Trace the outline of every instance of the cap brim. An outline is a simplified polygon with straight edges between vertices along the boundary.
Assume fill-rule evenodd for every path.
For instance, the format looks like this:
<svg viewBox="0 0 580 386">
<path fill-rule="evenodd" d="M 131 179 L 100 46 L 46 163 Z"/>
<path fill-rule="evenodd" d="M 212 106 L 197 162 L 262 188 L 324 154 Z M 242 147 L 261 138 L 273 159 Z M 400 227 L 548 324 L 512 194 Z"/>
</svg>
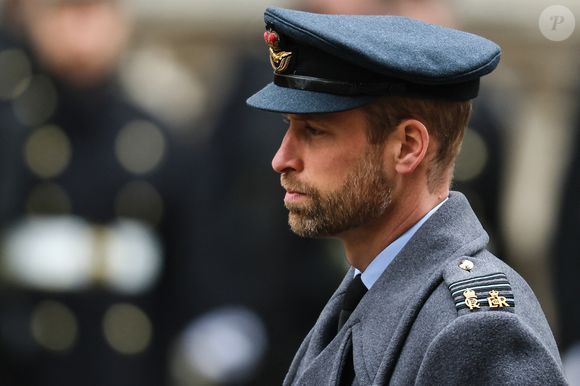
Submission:
<svg viewBox="0 0 580 386">
<path fill-rule="evenodd" d="M 246 103 L 250 106 L 259 109 L 273 112 L 302 114 L 315 113 L 324 113 L 344 111 L 363 106 L 370 103 L 378 97 L 374 96 L 345 96 L 281 87 L 271 83 L 247 99 Z"/>
</svg>

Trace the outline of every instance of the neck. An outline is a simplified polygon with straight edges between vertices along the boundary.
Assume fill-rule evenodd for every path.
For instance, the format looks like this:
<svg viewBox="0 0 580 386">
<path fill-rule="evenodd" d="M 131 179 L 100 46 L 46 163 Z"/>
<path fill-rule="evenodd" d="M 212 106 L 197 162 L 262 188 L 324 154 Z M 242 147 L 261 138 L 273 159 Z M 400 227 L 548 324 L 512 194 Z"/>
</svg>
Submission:
<svg viewBox="0 0 580 386">
<path fill-rule="evenodd" d="M 350 230 L 338 236 L 343 242 L 347 259 L 352 266 L 363 272 L 377 255 L 416 223 L 432 209 L 444 200 L 449 195 L 448 189 L 434 194 L 425 191 L 419 191 L 393 197 L 393 201 L 382 216 L 360 227 Z"/>
</svg>

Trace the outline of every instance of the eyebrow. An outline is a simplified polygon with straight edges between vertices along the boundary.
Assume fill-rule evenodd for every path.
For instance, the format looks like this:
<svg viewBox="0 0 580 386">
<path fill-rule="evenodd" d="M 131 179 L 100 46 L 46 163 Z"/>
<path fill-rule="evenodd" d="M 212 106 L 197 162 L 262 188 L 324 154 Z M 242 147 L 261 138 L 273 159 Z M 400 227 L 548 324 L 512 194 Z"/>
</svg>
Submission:
<svg viewBox="0 0 580 386">
<path fill-rule="evenodd" d="M 304 121 L 302 122 L 309 121 L 314 121 L 316 120 L 312 118 L 313 114 L 298 114 L 284 113 L 283 116 L 286 119 L 290 120 L 290 116 L 292 115 L 295 117 L 292 119 L 299 121 Z"/>
</svg>

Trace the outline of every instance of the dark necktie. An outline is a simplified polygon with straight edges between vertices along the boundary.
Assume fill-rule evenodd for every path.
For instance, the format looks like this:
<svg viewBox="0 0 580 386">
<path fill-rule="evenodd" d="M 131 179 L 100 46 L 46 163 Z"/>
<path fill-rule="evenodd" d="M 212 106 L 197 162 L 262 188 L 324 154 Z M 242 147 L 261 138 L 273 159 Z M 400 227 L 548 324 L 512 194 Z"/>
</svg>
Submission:
<svg viewBox="0 0 580 386">
<path fill-rule="evenodd" d="M 361 274 L 357 274 L 347 288 L 343 302 L 342 309 L 339 316 L 338 331 L 342 328 L 366 292 L 368 291 L 361 279 Z M 344 364 L 339 385 L 342 386 L 351 386 L 353 383 L 356 376 L 354 368 L 353 352 L 352 343 L 346 348 Z"/>
<path fill-rule="evenodd" d="M 361 274 L 357 274 L 351 282 L 348 287 L 345 294 L 343 301 L 342 309 L 339 315 L 339 319 L 338 328 L 339 332 L 343 326 L 359 303 L 361 299 L 367 291 L 367 289 L 363 283 L 361 279 Z"/>
</svg>

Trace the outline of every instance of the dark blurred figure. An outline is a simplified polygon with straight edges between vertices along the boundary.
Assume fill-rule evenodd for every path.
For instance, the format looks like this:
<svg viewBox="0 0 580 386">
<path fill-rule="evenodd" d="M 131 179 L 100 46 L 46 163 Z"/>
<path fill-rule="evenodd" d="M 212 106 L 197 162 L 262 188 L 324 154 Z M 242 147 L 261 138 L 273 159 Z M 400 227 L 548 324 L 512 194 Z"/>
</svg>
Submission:
<svg viewBox="0 0 580 386">
<path fill-rule="evenodd" d="M 193 173 L 203 184 L 197 187 L 196 232 L 191 235 L 194 259 L 189 259 L 173 279 L 184 302 L 183 315 L 197 316 L 186 329 L 178 345 L 178 355 L 187 360 L 174 375 L 180 385 L 212 384 L 217 385 L 269 385 L 280 384 L 296 348 L 318 314 L 318 309 L 329 297 L 343 266 L 342 254 L 333 255 L 329 244 L 302 239 L 290 233 L 280 196 L 281 188 L 274 173 L 264 172 L 282 132 L 275 129 L 284 125 L 279 115 L 256 115 L 244 105 L 244 96 L 253 91 L 254 85 L 265 80 L 256 79 L 264 72 L 253 70 L 269 64 L 264 60 L 249 60 L 235 70 L 240 73 L 207 145 L 197 150 L 201 159 Z M 243 342 L 228 339 L 238 334 Z M 299 277 L 296 272 L 307 272 Z"/>
<path fill-rule="evenodd" d="M 197 200 L 195 234 L 191 234 L 194 259 L 189 259 L 172 280 L 184 300 L 181 313 L 196 316 L 185 329 L 176 349 L 177 365 L 172 374 L 178 385 L 196 386 L 201 384 L 270 386 L 280 384 L 297 348 L 340 279 L 345 262 L 341 251 L 336 254 L 331 243 L 300 238 L 290 231 L 278 176 L 267 168 L 282 137 L 284 124 L 281 115 L 258 113 L 245 105 L 245 99 L 270 77 L 263 70 L 270 66 L 267 56 L 251 53 L 254 42 L 262 54 L 262 40 L 257 39 L 248 46 L 238 45 L 238 59 L 232 61 L 230 90 L 218 114 L 207 142 L 193 150 L 199 156 L 192 173 L 202 184 L 195 186 Z"/>
<path fill-rule="evenodd" d="M 580 115 L 576 109 L 575 127 L 570 160 L 567 165 L 560 205 L 558 221 L 553 242 L 554 260 L 553 281 L 555 285 L 559 330 L 559 346 L 561 351 L 565 371 L 571 385 L 580 384 L 580 304 L 577 299 L 580 292 L 580 250 Z M 580 95 L 579 87 L 576 95 Z"/>
<path fill-rule="evenodd" d="M 165 273 L 180 256 L 177 249 L 185 231 L 180 189 L 187 184 L 174 185 L 179 167 L 172 139 L 160 123 L 128 102 L 117 82 L 116 69 L 132 27 L 119 2 L 111 0 L 16 0 L 4 2 L 4 30 L 0 38 L 0 219 L 2 241 L 0 252 L 0 386 L 78 385 L 95 386 L 160 386 L 166 381 L 166 356 L 171 335 L 168 299 L 174 298 L 165 288 Z"/>
</svg>

